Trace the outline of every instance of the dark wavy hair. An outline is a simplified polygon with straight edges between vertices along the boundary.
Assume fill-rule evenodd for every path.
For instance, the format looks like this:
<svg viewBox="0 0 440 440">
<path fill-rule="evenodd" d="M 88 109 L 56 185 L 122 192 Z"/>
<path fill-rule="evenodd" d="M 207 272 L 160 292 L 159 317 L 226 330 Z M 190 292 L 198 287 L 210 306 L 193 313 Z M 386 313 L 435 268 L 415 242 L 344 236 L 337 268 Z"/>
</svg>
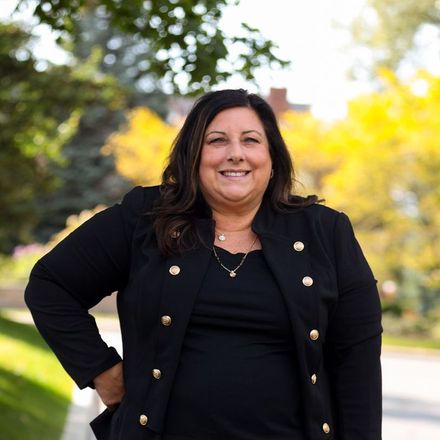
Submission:
<svg viewBox="0 0 440 440">
<path fill-rule="evenodd" d="M 152 212 L 154 220 L 153 224 L 159 248 L 163 255 L 175 254 L 194 247 L 202 240 L 195 226 L 195 219 L 202 217 L 209 217 L 211 214 L 200 190 L 199 179 L 199 168 L 201 152 L 206 129 L 217 114 L 226 109 L 237 107 L 246 107 L 254 110 L 263 125 L 269 144 L 270 155 L 272 160 L 273 175 L 264 194 L 275 210 L 284 211 L 290 207 L 308 206 L 319 201 L 315 195 L 305 198 L 292 194 L 295 181 L 294 171 L 291 158 L 278 126 L 275 114 L 269 104 L 259 96 L 242 89 L 229 89 L 209 92 L 198 99 L 193 106 L 175 140 L 169 158 L 169 162 L 162 175 L 161 196 Z"/>
</svg>

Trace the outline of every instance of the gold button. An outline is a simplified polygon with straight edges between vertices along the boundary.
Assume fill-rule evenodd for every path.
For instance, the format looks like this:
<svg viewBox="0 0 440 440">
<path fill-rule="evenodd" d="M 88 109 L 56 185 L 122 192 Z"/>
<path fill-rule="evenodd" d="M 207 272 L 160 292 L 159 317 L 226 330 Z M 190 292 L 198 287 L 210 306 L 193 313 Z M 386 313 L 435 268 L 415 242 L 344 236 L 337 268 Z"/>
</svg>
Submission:
<svg viewBox="0 0 440 440">
<path fill-rule="evenodd" d="M 160 379 L 161 377 L 161 370 L 157 369 L 153 369 L 152 372 L 153 377 L 156 379 Z"/>
<path fill-rule="evenodd" d="M 169 268 L 169 273 L 174 276 L 179 274 L 180 272 L 180 267 L 176 265 L 174 265 Z"/>
<path fill-rule="evenodd" d="M 294 250 L 299 252 L 303 251 L 305 246 L 303 242 L 299 241 L 296 241 L 293 245 Z"/>
<path fill-rule="evenodd" d="M 328 423 L 324 423 L 322 426 L 322 429 L 325 434 L 331 433 L 330 432 L 330 427 Z"/>
<path fill-rule="evenodd" d="M 306 276 L 302 279 L 302 283 L 307 287 L 310 287 L 313 283 L 313 279 L 311 277 L 307 276 Z"/>
<path fill-rule="evenodd" d="M 148 422 L 148 417 L 146 415 L 142 414 L 139 418 L 139 422 L 142 426 L 146 426 Z"/>
<path fill-rule="evenodd" d="M 313 385 L 316 384 L 317 380 L 317 376 L 316 374 L 312 374 L 311 378 L 311 382 Z"/>
<path fill-rule="evenodd" d="M 312 329 L 310 332 L 310 339 L 314 341 L 316 341 L 319 337 L 319 331 L 316 329 Z"/>
<path fill-rule="evenodd" d="M 162 325 L 167 327 L 171 325 L 172 321 L 172 319 L 171 317 L 167 315 L 162 315 L 160 319 Z"/>
</svg>

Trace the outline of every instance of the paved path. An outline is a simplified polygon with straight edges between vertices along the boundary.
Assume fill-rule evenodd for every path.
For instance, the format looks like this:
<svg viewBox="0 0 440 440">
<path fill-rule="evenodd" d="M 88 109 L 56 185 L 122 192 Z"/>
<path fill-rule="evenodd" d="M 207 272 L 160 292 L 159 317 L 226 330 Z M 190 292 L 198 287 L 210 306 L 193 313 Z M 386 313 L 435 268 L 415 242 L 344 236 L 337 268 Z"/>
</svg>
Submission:
<svg viewBox="0 0 440 440">
<path fill-rule="evenodd" d="M 384 396 L 383 407 L 384 413 L 383 440 L 440 440 L 440 356 L 436 356 L 403 352 L 394 352 L 389 350 L 384 352 L 383 361 L 383 386 Z"/>
<path fill-rule="evenodd" d="M 75 385 L 72 401 L 67 418 L 63 434 L 60 440 L 95 440 L 95 437 L 88 423 L 105 408 L 94 390 L 88 388 L 80 391 Z M 103 338 L 107 344 L 116 348 L 121 355 L 122 353 L 122 346 L 119 332 L 111 329 L 112 325 L 111 321 L 107 324 L 105 320 L 100 320 L 98 323 Z M 103 328 L 108 330 L 102 331 Z"/>
</svg>

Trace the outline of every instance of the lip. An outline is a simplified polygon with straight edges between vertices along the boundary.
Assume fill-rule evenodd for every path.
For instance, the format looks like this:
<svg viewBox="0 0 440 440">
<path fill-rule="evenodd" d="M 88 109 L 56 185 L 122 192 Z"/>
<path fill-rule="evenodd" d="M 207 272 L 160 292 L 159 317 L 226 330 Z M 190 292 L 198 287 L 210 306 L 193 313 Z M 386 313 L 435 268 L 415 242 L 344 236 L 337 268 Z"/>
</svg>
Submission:
<svg viewBox="0 0 440 440">
<path fill-rule="evenodd" d="M 248 176 L 251 172 L 251 170 L 241 169 L 224 169 L 226 170 L 221 170 L 220 169 L 219 174 L 226 178 L 238 179 L 241 178 Z"/>
</svg>

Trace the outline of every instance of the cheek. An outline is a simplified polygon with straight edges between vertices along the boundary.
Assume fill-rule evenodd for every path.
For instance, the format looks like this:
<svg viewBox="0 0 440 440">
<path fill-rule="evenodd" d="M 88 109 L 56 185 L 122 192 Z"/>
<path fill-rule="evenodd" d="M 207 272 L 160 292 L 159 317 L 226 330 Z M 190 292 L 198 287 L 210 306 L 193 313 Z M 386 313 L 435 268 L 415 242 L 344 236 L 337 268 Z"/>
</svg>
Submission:
<svg viewBox="0 0 440 440">
<path fill-rule="evenodd" d="M 215 175 L 216 171 L 215 162 L 213 156 L 202 153 L 200 160 L 199 171 L 199 179 L 202 186 L 206 187 L 208 183 L 212 180 Z"/>
<path fill-rule="evenodd" d="M 262 170 L 266 171 L 269 170 L 269 173 L 272 168 L 272 161 L 270 155 L 267 151 L 262 151 L 259 155 L 255 157 L 254 162 L 255 166 L 256 166 Z"/>
<path fill-rule="evenodd" d="M 223 155 L 221 151 L 213 150 L 208 151 L 204 150 L 206 151 L 202 151 L 199 168 L 201 172 L 208 173 L 214 173 L 223 161 Z"/>
</svg>

